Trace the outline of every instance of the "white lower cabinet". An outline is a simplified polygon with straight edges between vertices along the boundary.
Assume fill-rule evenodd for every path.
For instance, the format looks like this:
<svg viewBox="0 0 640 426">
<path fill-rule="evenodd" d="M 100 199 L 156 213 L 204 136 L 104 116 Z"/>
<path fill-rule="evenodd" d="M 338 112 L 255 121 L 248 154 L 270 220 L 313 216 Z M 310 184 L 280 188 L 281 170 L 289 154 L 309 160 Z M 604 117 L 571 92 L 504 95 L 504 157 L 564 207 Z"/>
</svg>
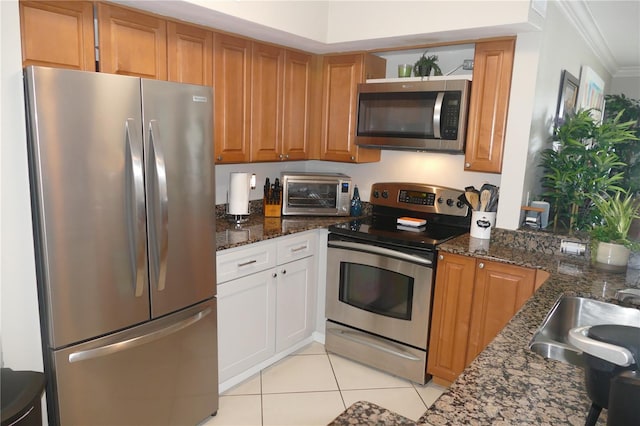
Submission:
<svg viewBox="0 0 640 426">
<path fill-rule="evenodd" d="M 310 336 L 315 329 L 317 281 L 317 236 L 315 231 L 284 237 L 219 252 L 217 256 L 218 271 L 224 266 L 223 279 L 218 275 L 217 297 L 218 301 L 218 319 L 219 381 L 222 383 L 283 352 Z M 266 253 L 276 254 L 276 266 L 269 262 L 263 262 Z M 253 271 L 247 275 L 246 268 L 256 268 L 259 264 L 271 266 L 259 271 Z"/>
<path fill-rule="evenodd" d="M 313 256 L 285 264 L 277 268 L 278 270 L 276 284 L 276 352 L 285 350 L 298 342 L 311 335 L 315 327 L 316 285 L 316 260 Z"/>
<path fill-rule="evenodd" d="M 275 335 L 276 313 L 273 307 L 276 302 L 276 281 L 271 270 L 266 270 L 218 285 L 218 313 L 219 381 L 222 382 L 244 371 L 248 368 L 269 358 L 275 353 Z"/>
</svg>

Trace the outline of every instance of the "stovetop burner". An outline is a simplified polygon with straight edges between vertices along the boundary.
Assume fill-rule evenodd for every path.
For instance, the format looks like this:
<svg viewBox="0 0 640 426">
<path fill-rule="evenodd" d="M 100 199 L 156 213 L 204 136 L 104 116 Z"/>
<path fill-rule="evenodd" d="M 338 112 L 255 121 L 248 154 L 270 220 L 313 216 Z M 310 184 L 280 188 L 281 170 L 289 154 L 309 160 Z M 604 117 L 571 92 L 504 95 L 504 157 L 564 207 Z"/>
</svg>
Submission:
<svg viewBox="0 0 640 426">
<path fill-rule="evenodd" d="M 331 233 L 362 240 L 389 244 L 401 247 L 409 247 L 422 250 L 434 250 L 437 245 L 468 232 L 470 225 L 470 212 L 466 204 L 459 201 L 459 197 L 464 196 L 464 191 L 431 185 L 411 183 L 377 183 L 372 186 L 370 202 L 373 206 L 373 213 L 371 217 L 328 227 Z M 426 220 L 426 225 L 419 228 L 398 228 L 397 219 L 406 216 Z"/>
</svg>

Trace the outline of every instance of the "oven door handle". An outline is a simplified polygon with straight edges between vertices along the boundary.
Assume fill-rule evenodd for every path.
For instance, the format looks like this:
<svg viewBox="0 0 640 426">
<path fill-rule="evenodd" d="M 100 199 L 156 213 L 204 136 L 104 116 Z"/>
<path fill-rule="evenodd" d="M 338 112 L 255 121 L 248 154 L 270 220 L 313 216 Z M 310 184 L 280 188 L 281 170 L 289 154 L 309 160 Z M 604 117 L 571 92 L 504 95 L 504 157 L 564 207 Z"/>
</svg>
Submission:
<svg viewBox="0 0 640 426">
<path fill-rule="evenodd" d="M 345 241 L 329 241 L 328 247 L 351 249 L 369 253 L 383 255 L 424 265 L 430 266 L 434 263 L 431 260 L 410 254 L 378 246 Z"/>
</svg>

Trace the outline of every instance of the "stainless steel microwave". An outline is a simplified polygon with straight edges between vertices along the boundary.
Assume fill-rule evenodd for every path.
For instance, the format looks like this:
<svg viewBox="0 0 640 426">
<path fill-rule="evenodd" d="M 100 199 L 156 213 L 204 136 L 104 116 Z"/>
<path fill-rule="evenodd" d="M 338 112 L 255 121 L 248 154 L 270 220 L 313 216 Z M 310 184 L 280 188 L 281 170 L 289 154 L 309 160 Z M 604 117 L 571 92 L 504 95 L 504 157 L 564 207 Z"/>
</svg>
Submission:
<svg viewBox="0 0 640 426">
<path fill-rule="evenodd" d="M 471 81 L 459 79 L 453 80 L 441 80 L 374 83 L 366 83 L 358 85 L 358 110 L 356 134 L 356 144 L 364 147 L 395 150 L 434 151 L 453 153 L 463 153 L 465 144 L 468 106 Z"/>
<path fill-rule="evenodd" d="M 341 216 L 348 216 L 350 212 L 350 199 L 352 191 L 351 177 L 338 173 L 285 172 L 280 175 L 283 189 L 282 215 Z"/>
</svg>

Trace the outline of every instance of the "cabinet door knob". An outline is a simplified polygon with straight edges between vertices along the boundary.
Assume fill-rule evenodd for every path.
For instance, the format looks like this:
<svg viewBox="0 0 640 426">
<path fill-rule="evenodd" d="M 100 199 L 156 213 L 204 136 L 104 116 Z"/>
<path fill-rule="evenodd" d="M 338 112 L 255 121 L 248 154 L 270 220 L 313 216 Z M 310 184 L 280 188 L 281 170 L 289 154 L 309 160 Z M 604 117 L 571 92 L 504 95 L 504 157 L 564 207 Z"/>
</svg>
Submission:
<svg viewBox="0 0 640 426">
<path fill-rule="evenodd" d="M 351 161 L 355 161 L 355 156 L 352 156 L 350 157 Z"/>
<path fill-rule="evenodd" d="M 287 271 L 286 270 L 282 270 L 282 273 L 283 275 L 286 274 Z"/>
<path fill-rule="evenodd" d="M 478 265 L 479 270 L 480 269 L 483 269 L 485 266 L 486 265 L 482 262 L 481 261 Z"/>
<path fill-rule="evenodd" d="M 221 161 L 222 160 L 222 156 L 220 154 L 217 158 L 218 161 Z"/>
<path fill-rule="evenodd" d="M 283 154 L 279 154 L 279 159 L 281 159 L 281 161 L 284 157 L 284 155 Z"/>
<path fill-rule="evenodd" d="M 285 157 L 287 160 L 289 158 L 289 154 L 286 154 Z"/>
<path fill-rule="evenodd" d="M 468 168 L 472 165 L 470 163 L 466 162 L 465 163 L 465 168 Z"/>
<path fill-rule="evenodd" d="M 439 260 L 443 260 L 444 258 L 444 257 L 441 253 L 438 257 Z"/>
<path fill-rule="evenodd" d="M 277 273 L 273 273 L 272 276 L 274 278 L 278 277 L 277 276 Z"/>
</svg>

